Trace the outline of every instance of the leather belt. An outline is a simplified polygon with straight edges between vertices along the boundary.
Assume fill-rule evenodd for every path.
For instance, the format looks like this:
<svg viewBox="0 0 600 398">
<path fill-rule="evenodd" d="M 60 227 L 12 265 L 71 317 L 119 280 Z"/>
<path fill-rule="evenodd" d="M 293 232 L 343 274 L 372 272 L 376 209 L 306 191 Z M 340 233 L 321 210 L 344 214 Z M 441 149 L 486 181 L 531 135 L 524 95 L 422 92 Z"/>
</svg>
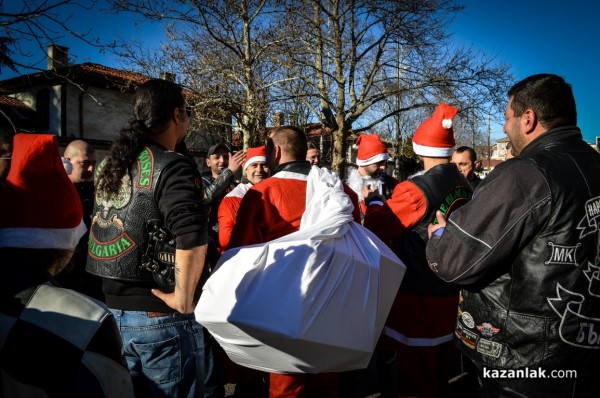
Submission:
<svg viewBox="0 0 600 398">
<path fill-rule="evenodd" d="M 167 312 L 154 312 L 150 311 L 148 312 L 147 313 L 147 317 L 152 318 L 169 316 L 173 313 Z"/>
</svg>

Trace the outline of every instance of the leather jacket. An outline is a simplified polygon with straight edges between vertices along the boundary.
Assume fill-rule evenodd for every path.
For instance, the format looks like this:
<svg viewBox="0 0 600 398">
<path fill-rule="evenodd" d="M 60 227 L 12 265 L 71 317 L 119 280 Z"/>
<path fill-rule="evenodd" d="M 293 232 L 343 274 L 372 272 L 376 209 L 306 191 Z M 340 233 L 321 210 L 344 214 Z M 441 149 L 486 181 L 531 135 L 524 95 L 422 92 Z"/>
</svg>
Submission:
<svg viewBox="0 0 600 398">
<path fill-rule="evenodd" d="M 427 246 L 427 256 L 430 266 L 439 269 L 438 275 L 444 280 L 461 284 L 465 287 L 456 326 L 455 339 L 461 350 L 481 368 L 514 369 L 539 366 L 548 369 L 577 369 L 579 376 L 592 375 L 598 371 L 600 360 L 600 229 L 600 155 L 583 141 L 578 128 L 571 126 L 550 130 L 529 144 L 518 157 L 502 163 L 478 187 L 471 202 L 459 209 L 450 217 L 443 233 L 434 235 Z"/>
</svg>

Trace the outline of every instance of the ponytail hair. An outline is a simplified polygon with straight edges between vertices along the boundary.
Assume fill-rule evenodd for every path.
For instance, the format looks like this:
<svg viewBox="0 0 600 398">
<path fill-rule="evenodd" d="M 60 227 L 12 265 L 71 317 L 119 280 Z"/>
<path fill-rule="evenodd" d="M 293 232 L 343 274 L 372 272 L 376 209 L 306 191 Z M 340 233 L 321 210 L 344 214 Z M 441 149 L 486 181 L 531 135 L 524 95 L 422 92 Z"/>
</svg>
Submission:
<svg viewBox="0 0 600 398">
<path fill-rule="evenodd" d="M 107 156 L 105 164 L 98 176 L 96 189 L 99 194 L 107 198 L 116 196 L 120 189 L 123 178 L 130 170 L 147 139 L 162 133 L 168 128 L 174 109 L 185 107 L 182 87 L 170 81 L 159 79 L 152 79 L 138 87 L 135 95 L 133 115 L 133 120 L 122 128 L 117 138 L 113 143 Z"/>
</svg>

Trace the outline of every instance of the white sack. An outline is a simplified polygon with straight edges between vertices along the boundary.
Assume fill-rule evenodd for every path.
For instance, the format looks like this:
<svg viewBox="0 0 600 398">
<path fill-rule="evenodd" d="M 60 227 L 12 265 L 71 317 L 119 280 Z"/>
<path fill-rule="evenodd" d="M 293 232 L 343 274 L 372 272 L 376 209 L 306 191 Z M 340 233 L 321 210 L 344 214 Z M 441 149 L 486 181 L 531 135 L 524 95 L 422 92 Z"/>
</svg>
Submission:
<svg viewBox="0 0 600 398">
<path fill-rule="evenodd" d="M 370 359 L 405 271 L 405 267 L 386 245 L 373 234 L 351 219 L 352 204 L 343 191 L 338 176 L 315 166 L 309 175 L 307 190 L 307 209 L 302 219 L 300 231 L 267 243 L 228 250 L 222 256 L 214 272 L 207 282 L 195 311 L 196 319 L 211 332 L 232 360 L 241 365 L 264 371 L 282 373 L 316 373 L 351 370 L 365 368 Z"/>
</svg>

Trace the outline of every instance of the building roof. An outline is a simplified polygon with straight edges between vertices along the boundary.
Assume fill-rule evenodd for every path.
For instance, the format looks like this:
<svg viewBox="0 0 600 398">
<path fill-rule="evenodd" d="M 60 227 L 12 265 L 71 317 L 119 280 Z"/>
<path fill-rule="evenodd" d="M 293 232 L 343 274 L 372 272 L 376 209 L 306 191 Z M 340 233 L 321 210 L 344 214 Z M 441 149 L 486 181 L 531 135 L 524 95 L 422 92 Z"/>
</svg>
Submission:
<svg viewBox="0 0 600 398">
<path fill-rule="evenodd" d="M 21 101 L 11 97 L 0 95 L 0 125 L 5 125 L 13 124 L 18 129 L 29 130 L 35 127 L 35 123 L 37 120 L 37 113 Z M 9 122 L 6 118 L 7 118 L 11 121 Z"/>
<path fill-rule="evenodd" d="M 62 67 L 55 71 L 46 70 L 31 74 L 23 75 L 2 81 L 0 81 L 0 88 L 5 94 L 9 94 L 18 91 L 24 87 L 43 85 L 54 82 L 58 83 L 68 80 L 76 82 L 84 82 L 106 88 L 117 89 L 121 91 L 133 91 L 136 86 L 150 79 L 149 77 L 138 73 L 125 71 L 93 63 L 84 63 Z"/>
</svg>

